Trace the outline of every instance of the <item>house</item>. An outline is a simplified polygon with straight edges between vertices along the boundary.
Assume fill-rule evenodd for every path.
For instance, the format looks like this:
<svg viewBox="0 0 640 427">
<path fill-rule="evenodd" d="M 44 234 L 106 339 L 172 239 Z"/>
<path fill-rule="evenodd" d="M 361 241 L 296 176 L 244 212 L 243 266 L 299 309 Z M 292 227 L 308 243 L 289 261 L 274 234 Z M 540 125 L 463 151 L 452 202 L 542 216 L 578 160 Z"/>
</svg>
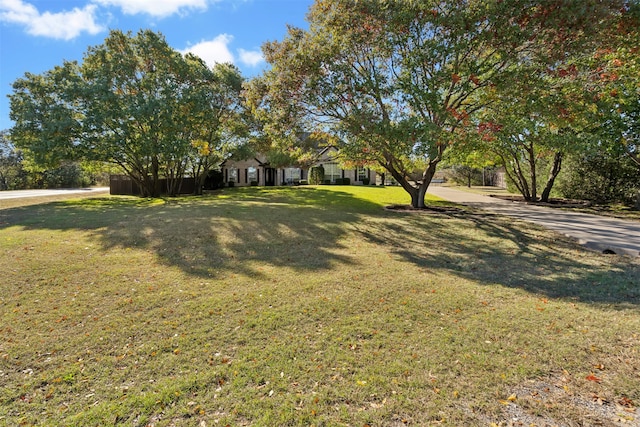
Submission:
<svg viewBox="0 0 640 427">
<path fill-rule="evenodd" d="M 221 164 L 222 180 L 225 186 L 234 185 L 240 186 L 255 185 L 261 186 L 294 185 L 308 181 L 310 168 L 314 166 L 324 166 L 324 182 L 333 184 L 342 182 L 347 178 L 350 184 L 355 185 L 382 184 L 385 177 L 366 167 L 359 167 L 352 169 L 342 169 L 336 159 L 337 149 L 333 147 L 325 147 L 318 152 L 317 160 L 309 167 L 292 166 L 288 167 L 274 167 L 262 156 L 258 156 L 244 160 L 229 159 Z"/>
<path fill-rule="evenodd" d="M 315 162 L 309 167 L 294 166 L 284 167 L 275 167 L 269 163 L 265 156 L 258 155 L 247 159 L 228 159 L 221 164 L 219 170 L 210 170 L 204 184 L 204 190 L 212 190 L 217 188 L 233 186 L 270 186 L 297 185 L 308 182 L 310 168 L 314 166 L 324 166 L 324 184 L 379 185 L 391 185 L 395 182 L 387 175 L 378 173 L 366 167 L 358 167 L 351 169 L 343 169 L 336 159 L 337 151 L 336 147 L 326 147 L 319 150 Z M 141 195 L 140 187 L 128 176 L 122 175 L 112 175 L 110 179 L 110 186 L 111 194 L 126 195 Z M 196 185 L 193 177 L 184 177 L 179 194 L 193 194 Z M 165 180 L 161 180 L 161 187 L 166 188 Z"/>
</svg>

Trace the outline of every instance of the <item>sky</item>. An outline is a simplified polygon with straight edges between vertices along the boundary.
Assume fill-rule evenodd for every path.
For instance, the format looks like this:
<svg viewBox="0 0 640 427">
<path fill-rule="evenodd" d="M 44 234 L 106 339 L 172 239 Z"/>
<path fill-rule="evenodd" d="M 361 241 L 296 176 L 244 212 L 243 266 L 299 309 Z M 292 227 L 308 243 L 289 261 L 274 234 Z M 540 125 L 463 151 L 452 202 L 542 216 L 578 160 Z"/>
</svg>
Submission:
<svg viewBox="0 0 640 427">
<path fill-rule="evenodd" d="M 110 30 L 130 31 L 134 34 L 143 29 L 149 29 L 163 34 L 170 45 L 178 51 L 195 53 L 211 65 L 217 62 L 233 62 L 247 79 L 258 75 L 267 67 L 260 48 L 264 42 L 283 39 L 288 24 L 306 29 L 305 16 L 313 1 L 309 0 L 0 0 L 0 130 L 9 129 L 13 124 L 9 118 L 9 102 L 7 95 L 12 93 L 12 83 L 27 72 L 39 74 L 51 69 L 67 60 L 81 62 L 88 47 L 102 44 Z"/>
</svg>

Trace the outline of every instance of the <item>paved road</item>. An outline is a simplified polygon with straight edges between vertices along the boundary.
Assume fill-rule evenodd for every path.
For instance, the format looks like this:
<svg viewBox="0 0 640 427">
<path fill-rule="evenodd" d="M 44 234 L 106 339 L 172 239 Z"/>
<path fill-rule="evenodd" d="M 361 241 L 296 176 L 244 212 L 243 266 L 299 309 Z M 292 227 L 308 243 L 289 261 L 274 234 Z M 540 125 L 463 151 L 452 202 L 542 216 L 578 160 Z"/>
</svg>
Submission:
<svg viewBox="0 0 640 427">
<path fill-rule="evenodd" d="M 2 191 L 0 191 L 0 200 L 4 200 L 20 198 L 25 198 L 49 196 L 83 193 L 96 192 L 108 192 L 110 187 L 93 187 L 91 188 L 58 189 L 30 190 Z"/>
<path fill-rule="evenodd" d="M 635 257 L 640 256 L 640 222 L 624 220 L 556 209 L 509 201 L 446 187 L 430 186 L 428 192 L 446 200 L 482 209 L 496 213 L 532 222 L 574 238 L 581 244 L 593 250 L 602 251 L 609 249 L 618 254 L 623 254 Z"/>
</svg>

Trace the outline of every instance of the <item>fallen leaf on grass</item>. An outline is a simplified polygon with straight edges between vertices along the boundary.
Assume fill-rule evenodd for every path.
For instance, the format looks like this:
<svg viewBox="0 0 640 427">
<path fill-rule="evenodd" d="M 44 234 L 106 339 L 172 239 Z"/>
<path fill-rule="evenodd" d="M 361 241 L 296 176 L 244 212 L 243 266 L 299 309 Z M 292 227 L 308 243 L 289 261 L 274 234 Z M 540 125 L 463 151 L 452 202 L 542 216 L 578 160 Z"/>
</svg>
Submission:
<svg viewBox="0 0 640 427">
<path fill-rule="evenodd" d="M 601 381 L 601 379 L 592 374 L 591 374 L 586 377 L 586 378 L 588 381 L 592 381 L 598 383 L 602 382 Z"/>
<path fill-rule="evenodd" d="M 604 404 L 608 403 L 608 400 L 602 397 L 597 395 L 598 394 L 593 393 L 592 396 L 593 401 L 600 405 L 604 405 Z"/>
<path fill-rule="evenodd" d="M 627 412 L 634 413 L 636 409 L 634 405 L 632 400 L 627 397 L 623 397 L 617 401 L 617 404 L 621 406 L 623 410 Z"/>
</svg>

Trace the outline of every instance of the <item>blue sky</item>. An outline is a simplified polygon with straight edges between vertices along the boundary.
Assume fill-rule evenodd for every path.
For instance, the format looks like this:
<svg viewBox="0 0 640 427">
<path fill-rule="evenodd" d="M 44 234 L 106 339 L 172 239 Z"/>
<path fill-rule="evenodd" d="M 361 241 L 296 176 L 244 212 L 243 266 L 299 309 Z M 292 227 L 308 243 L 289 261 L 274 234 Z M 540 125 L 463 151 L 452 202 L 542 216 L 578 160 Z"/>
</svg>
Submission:
<svg viewBox="0 0 640 427">
<path fill-rule="evenodd" d="M 12 93 L 11 84 L 27 72 L 39 74 L 67 60 L 81 60 L 88 47 L 101 44 L 111 29 L 136 32 L 141 29 L 150 29 L 162 33 L 173 48 L 183 52 L 191 51 L 201 57 L 209 64 L 217 62 L 231 62 L 238 66 L 245 77 L 252 77 L 262 72 L 266 66 L 259 47 L 267 40 L 282 40 L 286 32 L 286 24 L 306 28 L 305 15 L 313 1 L 309 0 L 0 0 L 0 130 L 10 128 L 8 94 Z"/>
</svg>

